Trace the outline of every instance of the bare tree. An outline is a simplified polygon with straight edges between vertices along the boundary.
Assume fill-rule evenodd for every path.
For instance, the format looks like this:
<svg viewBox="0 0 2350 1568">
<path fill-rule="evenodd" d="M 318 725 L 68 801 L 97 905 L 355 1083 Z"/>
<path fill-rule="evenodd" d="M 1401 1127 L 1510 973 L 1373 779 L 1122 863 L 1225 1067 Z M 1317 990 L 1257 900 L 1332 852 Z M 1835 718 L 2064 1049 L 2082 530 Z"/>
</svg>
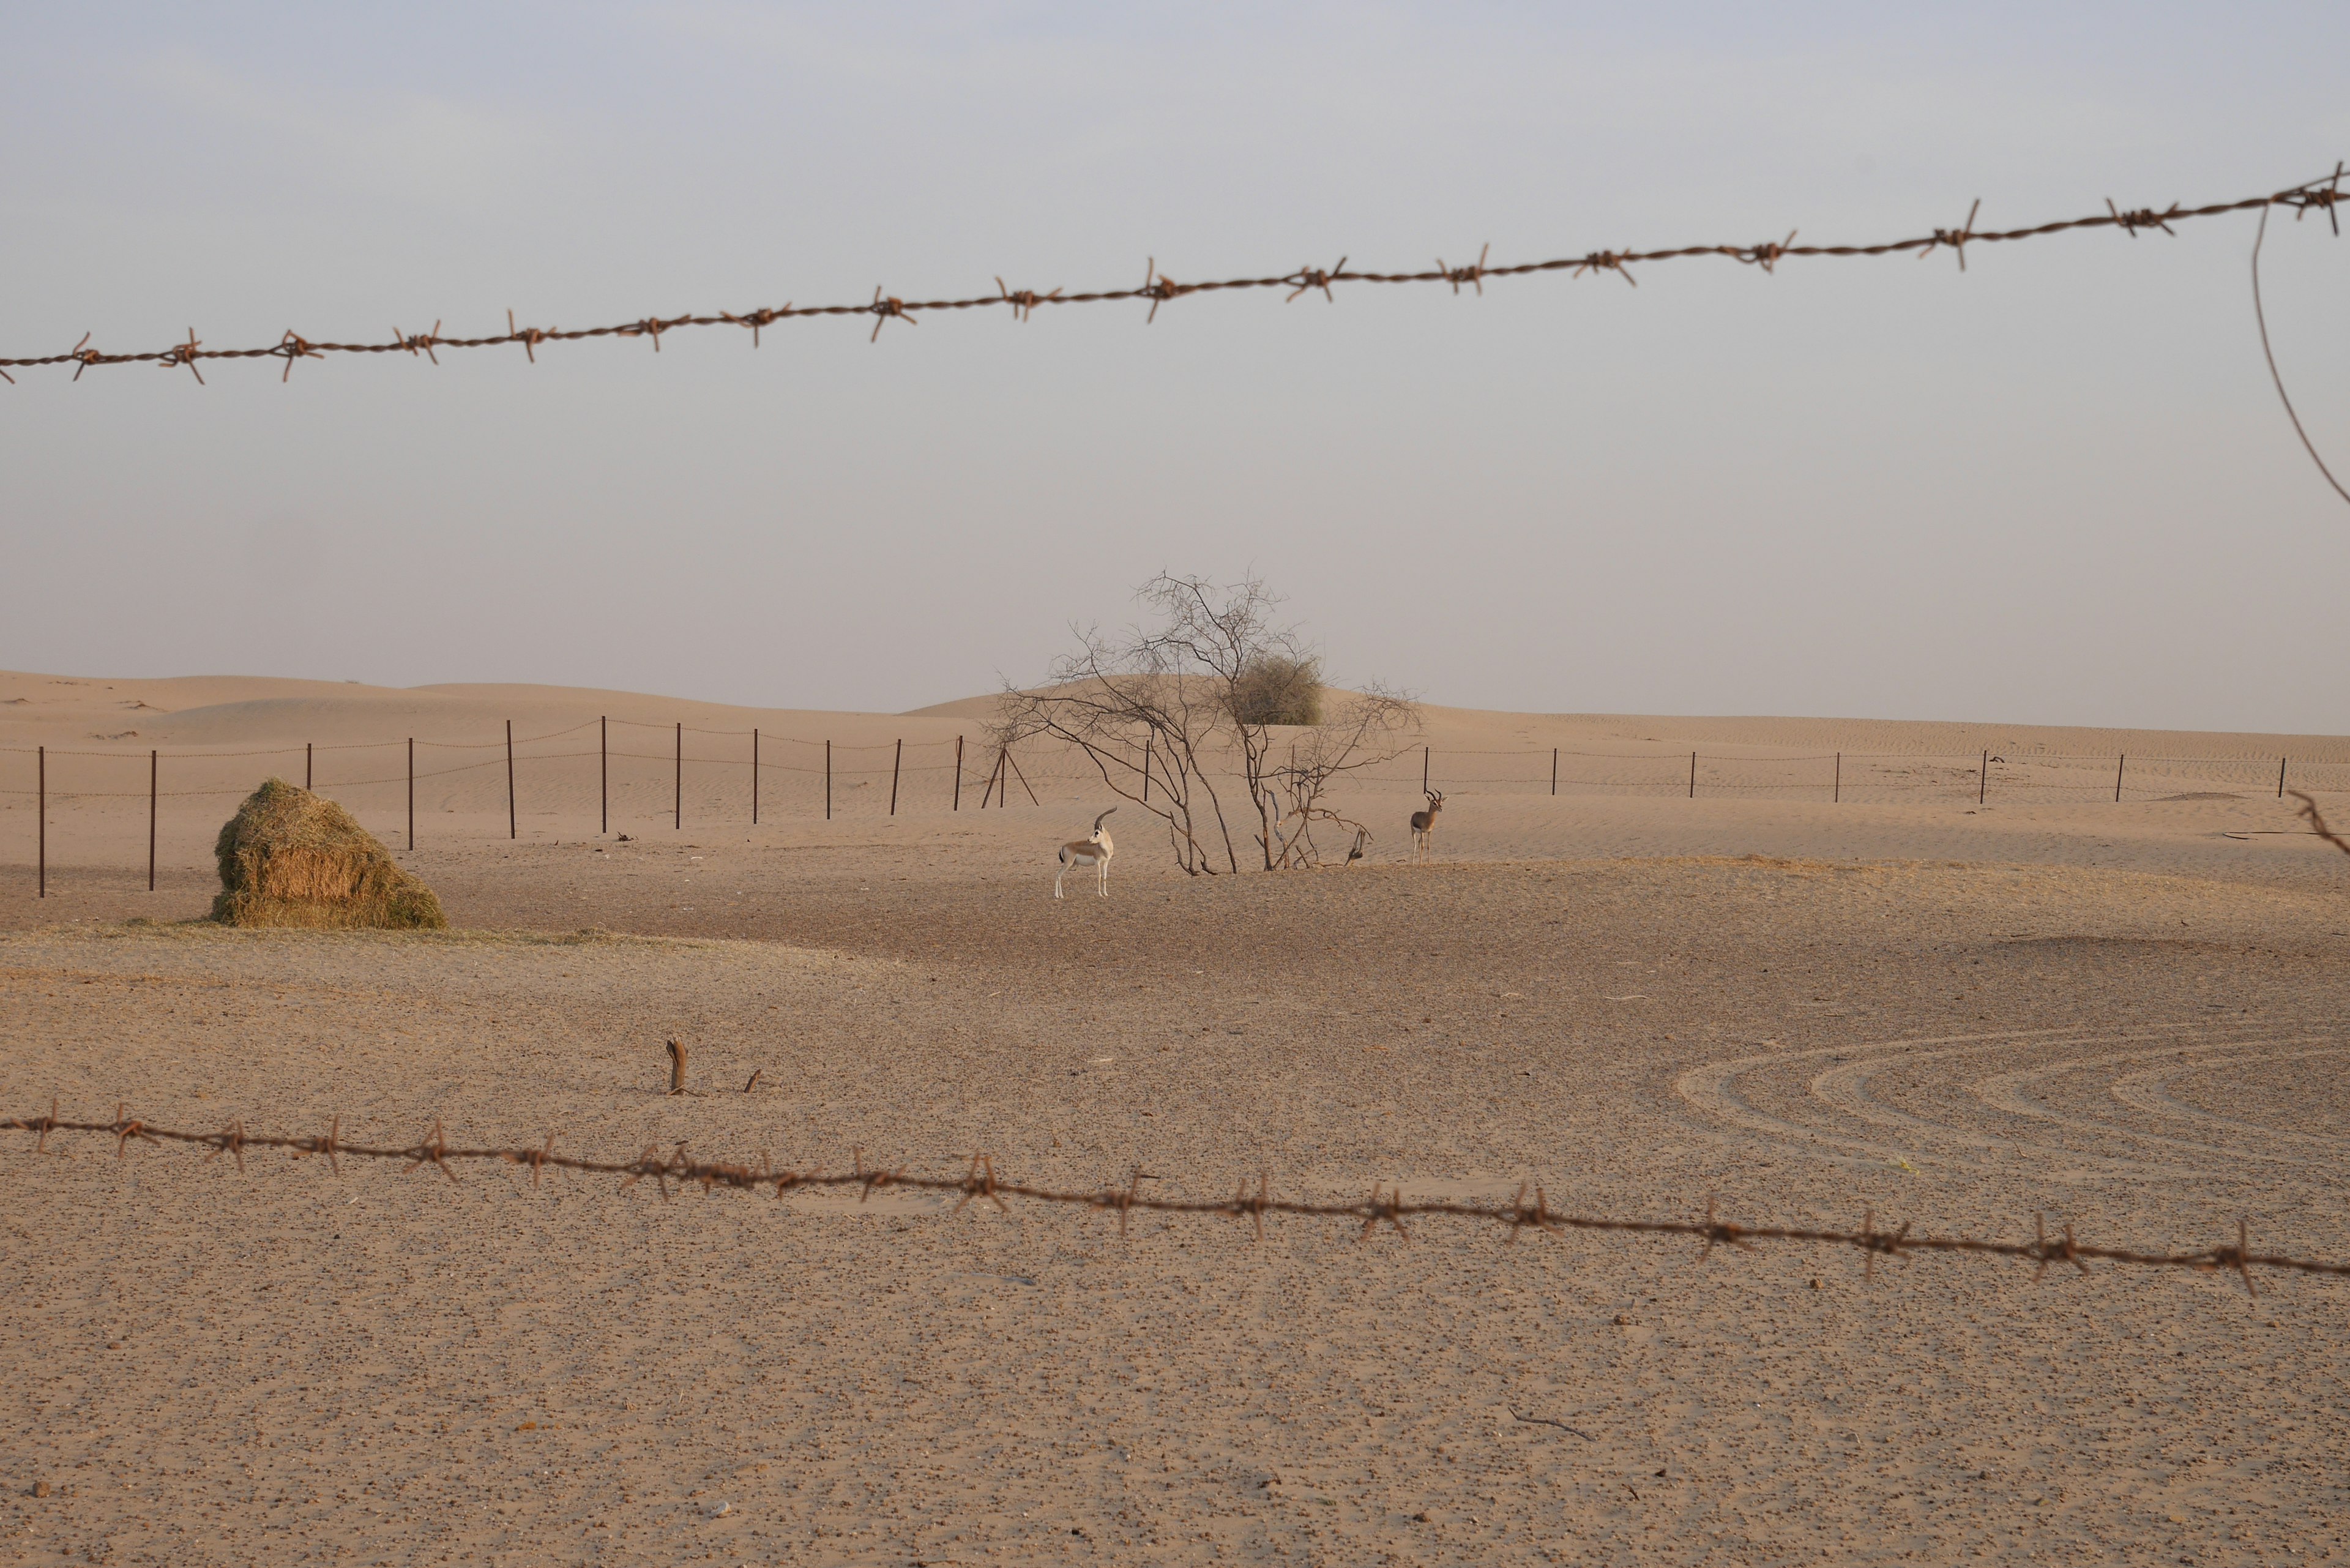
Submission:
<svg viewBox="0 0 2350 1568">
<path fill-rule="evenodd" d="M 1274 618 L 1280 601 L 1254 576 L 1225 587 L 1202 578 L 1162 573 L 1137 591 L 1153 623 L 1110 636 L 1097 627 L 1076 629 L 1077 649 L 1055 660 L 1042 688 L 1007 687 L 993 738 L 1003 746 L 1033 737 L 1061 741 L 1085 754 L 1114 793 L 1165 822 L 1177 864 L 1194 876 L 1240 871 L 1235 838 L 1211 763 L 1232 762 L 1258 825 L 1256 858 L 1267 870 L 1319 864 L 1313 826 L 1358 827 L 1327 805 L 1329 786 L 1348 773 L 1393 758 L 1419 721 L 1409 700 L 1385 689 L 1329 694 L 1320 682 L 1320 661 L 1295 631 Z"/>
</svg>

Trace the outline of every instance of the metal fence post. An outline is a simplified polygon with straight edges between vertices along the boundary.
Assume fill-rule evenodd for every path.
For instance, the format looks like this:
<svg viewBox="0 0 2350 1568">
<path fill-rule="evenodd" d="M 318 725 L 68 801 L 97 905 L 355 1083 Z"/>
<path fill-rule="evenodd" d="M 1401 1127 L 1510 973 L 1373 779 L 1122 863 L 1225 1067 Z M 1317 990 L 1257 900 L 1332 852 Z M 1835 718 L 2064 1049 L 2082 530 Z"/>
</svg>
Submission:
<svg viewBox="0 0 2350 1568">
<path fill-rule="evenodd" d="M 2281 756 L 2280 763 L 2279 780 L 2277 789 L 2277 798 L 2281 800 L 2285 787 L 2287 758 Z"/>
<path fill-rule="evenodd" d="M 963 766 L 964 737 L 959 734 L 956 740 L 952 809 L 959 812 L 961 783 Z"/>
<path fill-rule="evenodd" d="M 36 897 L 46 898 L 46 745 L 37 749 L 36 815 L 38 819 L 37 842 Z"/>
<path fill-rule="evenodd" d="M 2126 767 L 2126 753 L 2121 753 L 2117 761 L 2115 803 L 2118 803 L 2122 800 L 2124 771 Z"/>
<path fill-rule="evenodd" d="M 1555 747 L 1553 753 L 1553 765 L 1551 773 L 1551 794 L 1554 797 L 1558 794 L 1559 749 Z"/>
<path fill-rule="evenodd" d="M 408 849 L 412 853 L 415 848 L 415 801 L 414 738 L 410 736 L 407 741 L 407 824 Z"/>
<path fill-rule="evenodd" d="M 306 742 L 305 791 L 313 789 L 313 742 Z"/>
<path fill-rule="evenodd" d="M 1832 803 L 1840 803 L 1841 759 L 1840 752 L 1835 754 L 1835 774 L 1832 794 Z"/>
<path fill-rule="evenodd" d="M 825 742 L 825 815 L 827 821 L 832 820 L 833 774 L 832 756 L 833 747 L 832 742 L 828 738 Z"/>
<path fill-rule="evenodd" d="M 1979 777 L 1979 805 L 1984 803 L 1987 795 L 1988 752 L 1986 748 L 1983 753 Z"/>
<path fill-rule="evenodd" d="M 759 821 L 760 746 L 760 732 L 755 726 L 753 732 L 754 745 L 752 784 L 752 823 L 755 826 Z"/>
<path fill-rule="evenodd" d="M 517 836 L 514 748 L 511 718 L 505 722 L 506 772 L 508 776 L 509 800 L 510 841 Z"/>
<path fill-rule="evenodd" d="M 1693 800 L 1696 779 L 1698 754 L 1694 750 L 1691 754 L 1688 791 L 1689 798 Z"/>
<path fill-rule="evenodd" d="M 889 811 L 889 815 L 894 817 L 899 793 L 899 777 L 902 760 L 902 737 L 896 741 L 896 748 L 893 756 L 892 784 Z"/>
<path fill-rule="evenodd" d="M 673 830 L 681 830 L 682 722 L 678 721 L 675 730 L 673 796 Z"/>
<path fill-rule="evenodd" d="M 608 834 L 608 716 L 599 716 L 599 834 Z"/>
<path fill-rule="evenodd" d="M 151 748 L 150 834 L 149 838 L 148 890 L 151 893 L 155 890 L 156 883 L 159 753 Z"/>
</svg>

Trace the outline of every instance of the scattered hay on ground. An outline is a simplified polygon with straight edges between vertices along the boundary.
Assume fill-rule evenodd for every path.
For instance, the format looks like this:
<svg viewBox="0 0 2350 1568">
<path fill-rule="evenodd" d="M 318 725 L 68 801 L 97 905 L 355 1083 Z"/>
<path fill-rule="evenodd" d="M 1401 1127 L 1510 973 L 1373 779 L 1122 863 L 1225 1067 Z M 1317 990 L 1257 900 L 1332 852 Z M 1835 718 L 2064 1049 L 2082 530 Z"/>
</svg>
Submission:
<svg viewBox="0 0 2350 1568">
<path fill-rule="evenodd" d="M 223 888 L 213 905 L 213 919 L 227 925 L 309 928 L 442 929 L 447 923 L 435 894 L 394 863 L 383 846 L 336 803 L 273 777 L 254 793 L 222 830 L 215 847 Z"/>
</svg>

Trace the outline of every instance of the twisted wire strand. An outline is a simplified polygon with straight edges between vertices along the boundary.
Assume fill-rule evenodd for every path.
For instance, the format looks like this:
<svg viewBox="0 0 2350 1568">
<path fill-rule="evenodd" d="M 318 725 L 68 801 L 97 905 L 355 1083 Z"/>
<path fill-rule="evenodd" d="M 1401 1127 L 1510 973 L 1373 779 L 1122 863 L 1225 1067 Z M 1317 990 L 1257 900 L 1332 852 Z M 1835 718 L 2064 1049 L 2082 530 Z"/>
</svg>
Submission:
<svg viewBox="0 0 2350 1568">
<path fill-rule="evenodd" d="M 623 1189 L 650 1179 L 665 1200 L 673 1183 L 746 1192 L 858 1189 L 861 1202 L 886 1188 L 958 1196 L 955 1213 L 979 1199 L 1008 1213 L 1007 1199 L 1110 1211 L 1124 1235 L 1131 1211 L 1249 1220 L 1261 1241 L 1266 1215 L 1359 1221 L 1364 1241 L 1384 1225 L 1409 1240 L 1408 1218 L 1437 1217 L 1504 1225 L 1513 1242 L 1523 1230 L 1652 1235 L 1700 1241 L 1706 1257 L 1718 1248 L 1745 1250 L 1765 1242 L 1845 1246 L 1860 1251 L 1872 1278 L 1877 1259 L 1926 1253 L 2072 1265 L 2085 1274 L 2091 1260 L 2145 1267 L 2235 1272 L 2254 1295 L 2253 1269 L 2328 1277 L 2350 1277 L 2350 1264 L 2253 1251 L 2242 1220 L 2233 1241 L 2180 1252 L 2082 1242 L 2066 1225 L 2052 1237 L 2042 1216 L 2029 1242 L 1914 1233 L 1911 1222 L 1883 1229 L 1868 1208 L 1858 1230 L 1789 1225 L 1744 1225 L 1720 1218 L 1711 1199 L 1701 1219 L 1652 1220 L 1581 1215 L 1553 1210 L 1541 1185 L 1523 1184 L 1507 1203 L 1409 1200 L 1400 1186 L 1377 1183 L 1365 1199 L 1326 1202 L 1274 1198 L 1266 1176 L 1241 1182 L 1231 1199 L 1168 1199 L 1142 1195 L 1139 1183 L 1153 1179 L 1136 1166 L 1124 1186 L 1084 1190 L 1043 1188 L 1001 1178 L 989 1154 L 974 1154 L 961 1177 L 923 1176 L 865 1164 L 860 1147 L 849 1171 L 778 1168 L 763 1153 L 758 1165 L 695 1159 L 681 1143 L 665 1156 L 652 1146 L 629 1160 L 556 1154 L 554 1133 L 537 1147 L 451 1147 L 438 1120 L 414 1145 L 390 1146 L 346 1142 L 337 1116 L 324 1134 L 307 1137 L 249 1133 L 241 1120 L 213 1133 L 165 1128 L 131 1117 L 121 1104 L 109 1122 L 61 1119 L 54 1101 L 47 1114 L 0 1120 L 0 1128 L 36 1134 L 35 1153 L 47 1153 L 48 1137 L 63 1132 L 115 1137 L 120 1159 L 133 1140 L 228 1155 L 243 1173 L 245 1153 L 280 1149 L 297 1157 L 322 1156 L 338 1175 L 341 1158 L 403 1161 L 411 1172 L 431 1164 L 453 1184 L 456 1163 L 490 1162 L 527 1168 L 535 1187 L 545 1169 L 622 1178 Z"/>
<path fill-rule="evenodd" d="M 1162 304 L 1188 295 L 1255 289 L 1282 289 L 1290 302 L 1311 291 L 1335 300 L 1334 286 L 1344 284 L 1442 284 L 1457 294 L 1465 284 L 1481 295 L 1486 280 L 1565 271 L 1572 277 L 1611 273 L 1637 286 L 1630 266 L 1695 257 L 1722 257 L 1771 273 L 1789 258 L 1925 255 L 1948 248 L 1964 271 L 1968 245 L 2018 242 L 2074 230 L 2117 228 L 2134 239 L 2142 228 L 2173 234 L 2176 223 L 2236 213 L 2283 206 L 2300 214 L 2320 210 L 2336 225 L 2344 169 L 2338 162 L 2334 174 L 2267 194 L 2196 206 L 2122 210 L 2107 200 L 2106 213 L 2006 230 L 1977 230 L 1979 199 L 1963 224 L 1910 238 L 1867 244 L 1797 245 L 1793 229 L 1783 241 L 1689 245 L 1653 250 L 1593 251 L 1577 255 L 1507 265 L 1492 264 L 1482 250 L 1473 265 L 1401 272 L 1379 272 L 1305 266 L 1282 273 L 1184 284 L 1169 277 L 1150 259 L 1139 286 L 1084 291 L 1010 289 L 997 277 L 995 293 L 948 299 L 908 300 L 876 287 L 872 300 L 855 304 L 775 307 L 661 317 L 654 314 L 613 325 L 571 329 L 517 326 L 510 310 L 506 334 L 468 337 L 443 336 L 437 322 L 430 332 L 408 333 L 395 327 L 389 342 L 314 342 L 288 328 L 276 344 L 244 348 L 204 348 L 192 327 L 187 340 L 161 349 L 117 354 L 89 348 L 89 334 L 63 354 L 0 358 L 0 380 L 7 369 L 75 365 L 74 380 L 90 368 L 133 363 L 188 369 L 201 385 L 200 361 L 278 358 L 286 380 L 296 360 L 335 354 L 380 355 L 400 351 L 438 364 L 437 350 L 521 346 L 535 364 L 536 348 L 546 343 L 607 337 L 646 337 L 658 351 L 663 334 L 681 328 L 728 326 L 749 329 L 755 348 L 764 329 L 779 322 L 821 317 L 872 317 L 871 340 L 892 319 L 916 325 L 924 313 L 1006 306 L 1024 322 L 1039 307 L 1123 301 L 1149 302 L 1150 322 Z"/>
</svg>

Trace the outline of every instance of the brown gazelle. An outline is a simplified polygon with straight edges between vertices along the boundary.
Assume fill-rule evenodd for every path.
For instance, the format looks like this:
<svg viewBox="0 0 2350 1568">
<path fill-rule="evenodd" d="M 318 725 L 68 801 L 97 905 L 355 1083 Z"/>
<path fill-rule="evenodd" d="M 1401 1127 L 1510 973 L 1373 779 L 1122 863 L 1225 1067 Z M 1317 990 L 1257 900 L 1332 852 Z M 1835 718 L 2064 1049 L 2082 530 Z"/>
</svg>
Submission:
<svg viewBox="0 0 2350 1568">
<path fill-rule="evenodd" d="M 1428 792 L 1428 809 L 1413 813 L 1410 818 L 1410 826 L 1415 837 L 1415 859 L 1432 856 L 1433 833 L 1445 797 L 1440 792 Z"/>
<path fill-rule="evenodd" d="M 1063 898 L 1062 881 L 1069 870 L 1083 866 L 1090 866 L 1097 871 L 1097 895 L 1106 898 L 1107 867 L 1114 852 L 1114 844 L 1102 824 L 1117 808 L 1113 806 L 1097 816 L 1088 837 L 1066 843 L 1058 850 L 1059 869 L 1055 879 L 1054 898 Z"/>
</svg>

